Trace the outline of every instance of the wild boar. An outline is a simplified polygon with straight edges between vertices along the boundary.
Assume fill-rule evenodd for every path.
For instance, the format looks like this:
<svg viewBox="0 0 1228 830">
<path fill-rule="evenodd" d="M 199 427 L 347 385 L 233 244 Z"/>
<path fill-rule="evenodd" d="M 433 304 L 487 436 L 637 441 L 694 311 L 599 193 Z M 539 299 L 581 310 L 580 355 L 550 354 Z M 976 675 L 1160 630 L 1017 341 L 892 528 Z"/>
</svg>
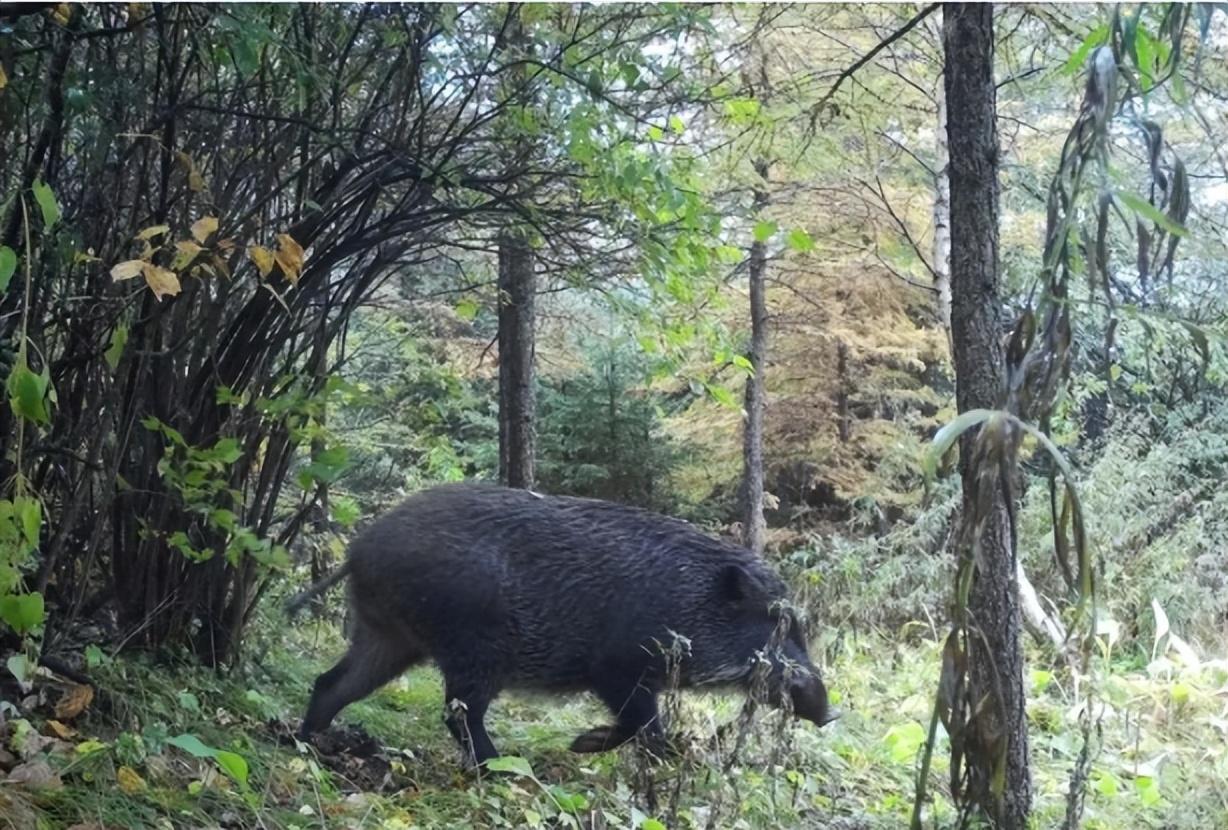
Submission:
<svg viewBox="0 0 1228 830">
<path fill-rule="evenodd" d="M 471 762 L 479 764 L 498 755 L 484 724 L 487 707 L 504 688 L 594 692 L 613 712 L 615 725 L 593 728 L 574 739 L 571 750 L 588 753 L 613 748 L 637 736 L 657 751 L 665 745 L 656 698 L 669 681 L 683 687 L 749 684 L 756 663 L 770 702 L 780 706 L 786 693 L 793 713 L 822 726 L 835 718 L 824 685 L 809 658 L 801 627 L 787 607 L 785 584 L 750 551 L 705 535 L 684 522 L 604 501 L 544 495 L 488 485 L 460 484 L 422 491 L 375 521 L 351 542 L 347 565 L 291 602 L 296 606 L 348 575 L 353 616 L 352 645 L 342 660 L 318 678 L 299 734 L 306 737 L 327 728 L 339 711 L 420 662 L 433 659 L 445 679 L 445 723 Z"/>
</svg>

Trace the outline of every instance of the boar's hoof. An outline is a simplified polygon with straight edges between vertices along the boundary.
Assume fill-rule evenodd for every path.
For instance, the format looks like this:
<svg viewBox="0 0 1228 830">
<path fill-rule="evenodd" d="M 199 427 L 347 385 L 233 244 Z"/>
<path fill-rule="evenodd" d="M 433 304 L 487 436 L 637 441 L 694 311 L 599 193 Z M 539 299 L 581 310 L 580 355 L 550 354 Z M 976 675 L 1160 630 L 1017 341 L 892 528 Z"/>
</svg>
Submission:
<svg viewBox="0 0 1228 830">
<path fill-rule="evenodd" d="M 638 736 L 617 725 L 596 727 L 581 734 L 574 739 L 570 747 L 572 752 L 584 754 L 605 752 L 616 748 Z M 676 757 L 682 753 L 658 730 L 644 729 L 639 732 L 638 739 L 641 746 L 657 758 Z"/>
<path fill-rule="evenodd" d="M 603 752 L 617 747 L 626 742 L 629 736 L 616 726 L 605 725 L 593 728 L 581 734 L 574 739 L 570 746 L 572 752 L 585 754 Z"/>
</svg>

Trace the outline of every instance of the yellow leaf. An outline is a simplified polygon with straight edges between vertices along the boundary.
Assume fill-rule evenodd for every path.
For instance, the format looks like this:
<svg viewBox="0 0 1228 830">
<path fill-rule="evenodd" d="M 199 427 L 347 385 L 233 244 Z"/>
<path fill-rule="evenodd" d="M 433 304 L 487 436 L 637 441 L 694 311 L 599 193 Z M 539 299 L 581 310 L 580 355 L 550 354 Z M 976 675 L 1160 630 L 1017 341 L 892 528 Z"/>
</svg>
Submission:
<svg viewBox="0 0 1228 830">
<path fill-rule="evenodd" d="M 167 269 L 148 263 L 143 263 L 143 273 L 147 284 L 159 301 L 165 296 L 180 294 L 181 286 L 177 274 Z"/>
<path fill-rule="evenodd" d="M 304 259 L 304 252 L 302 248 L 288 233 L 277 234 L 278 250 L 275 256 L 277 262 L 287 279 L 292 283 L 296 283 L 302 271 Z"/>
<path fill-rule="evenodd" d="M 61 26 L 67 26 L 71 18 L 71 9 L 68 3 L 59 3 L 50 12 L 53 19 Z"/>
<path fill-rule="evenodd" d="M 181 240 L 176 243 L 177 254 L 172 264 L 172 269 L 181 270 L 190 264 L 196 256 L 204 250 L 201 246 L 190 240 Z"/>
<path fill-rule="evenodd" d="M 57 720 L 51 719 L 46 722 L 47 729 L 57 737 L 63 740 L 69 740 L 77 735 L 77 731 Z"/>
<path fill-rule="evenodd" d="M 191 232 L 196 241 L 203 244 L 211 234 L 215 233 L 218 228 L 218 220 L 216 217 L 209 216 L 198 219 L 191 227 Z"/>
<path fill-rule="evenodd" d="M 127 766 L 120 766 L 117 771 L 117 779 L 120 790 L 126 794 L 131 795 L 141 792 L 146 788 L 146 783 L 136 771 Z"/>
<path fill-rule="evenodd" d="M 254 245 L 248 247 L 247 252 L 249 258 L 256 266 L 262 278 L 267 277 L 272 270 L 275 264 L 275 258 L 271 251 L 261 246 Z"/>
<path fill-rule="evenodd" d="M 141 274 L 146 263 L 138 259 L 122 262 L 113 267 L 110 272 L 113 281 L 120 281 L 133 278 Z"/>
<path fill-rule="evenodd" d="M 162 224 L 146 228 L 136 234 L 135 239 L 140 240 L 148 240 L 166 233 L 170 230 L 169 225 Z"/>
<path fill-rule="evenodd" d="M 182 151 L 176 151 L 176 155 L 178 160 L 183 167 L 187 174 L 189 188 L 195 192 L 199 192 L 205 189 L 205 183 L 203 178 L 191 157 L 186 153 Z"/>
<path fill-rule="evenodd" d="M 2 64 L 0 64 L 0 90 L 4 89 L 7 85 L 8 79 Z"/>
<path fill-rule="evenodd" d="M 55 706 L 55 717 L 60 720 L 70 720 L 81 714 L 92 702 L 95 693 L 91 686 L 82 684 L 69 686 Z"/>
</svg>

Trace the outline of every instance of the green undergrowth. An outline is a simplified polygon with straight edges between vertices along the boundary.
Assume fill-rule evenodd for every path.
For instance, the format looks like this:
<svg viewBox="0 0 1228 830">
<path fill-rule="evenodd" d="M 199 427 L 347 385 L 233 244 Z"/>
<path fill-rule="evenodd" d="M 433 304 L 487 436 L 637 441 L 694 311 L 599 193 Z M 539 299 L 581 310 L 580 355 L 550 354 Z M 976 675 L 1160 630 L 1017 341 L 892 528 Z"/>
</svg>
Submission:
<svg viewBox="0 0 1228 830">
<path fill-rule="evenodd" d="M 940 663 L 940 648 L 929 624 L 841 639 L 826 648 L 826 674 L 844 718 L 824 730 L 761 711 L 746 728 L 740 696 L 687 693 L 674 701 L 680 757 L 652 765 L 634 747 L 595 756 L 574 756 L 565 749 L 573 736 L 608 717 L 591 698 L 505 695 L 493 706 L 488 722 L 509 774 L 479 778 L 461 770 L 457 751 L 441 721 L 441 683 L 433 668 L 417 669 L 342 713 L 339 727 L 360 726 L 383 747 L 376 757 L 307 748 L 288 737 L 305 704 L 312 679 L 344 650 L 340 635 L 329 623 L 260 625 L 244 667 L 228 673 L 139 657 L 95 658 L 91 671 L 101 692 L 75 720 L 50 724 L 56 693 L 7 721 L 8 747 L 23 763 L 45 762 L 57 779 L 27 786 L 0 785 L 0 828 L 443 828 L 447 827 L 896 828 L 908 826 L 918 754 L 922 749 Z M 1186 666 L 1178 654 L 1136 654 L 1118 644 L 1108 655 L 1113 672 L 1099 679 L 1102 743 L 1088 788 L 1085 828 L 1203 828 L 1228 826 L 1228 712 L 1228 662 L 1209 660 Z M 1065 672 L 1032 668 L 1030 711 L 1039 829 L 1060 825 L 1071 768 L 1080 749 L 1076 695 Z M 926 827 L 951 826 L 946 742 L 936 752 Z"/>
</svg>

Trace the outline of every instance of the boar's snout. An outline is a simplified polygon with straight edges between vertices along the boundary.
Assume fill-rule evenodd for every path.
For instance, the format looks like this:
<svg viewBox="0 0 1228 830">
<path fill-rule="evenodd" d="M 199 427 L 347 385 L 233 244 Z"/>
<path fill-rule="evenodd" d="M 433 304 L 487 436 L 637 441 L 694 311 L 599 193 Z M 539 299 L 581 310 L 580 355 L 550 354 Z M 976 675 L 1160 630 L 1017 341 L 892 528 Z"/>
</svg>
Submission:
<svg viewBox="0 0 1228 830">
<path fill-rule="evenodd" d="M 792 680 L 790 691 L 794 715 L 810 721 L 821 727 L 839 718 L 841 713 L 829 704 L 826 688 L 816 673 L 807 672 Z"/>
</svg>

